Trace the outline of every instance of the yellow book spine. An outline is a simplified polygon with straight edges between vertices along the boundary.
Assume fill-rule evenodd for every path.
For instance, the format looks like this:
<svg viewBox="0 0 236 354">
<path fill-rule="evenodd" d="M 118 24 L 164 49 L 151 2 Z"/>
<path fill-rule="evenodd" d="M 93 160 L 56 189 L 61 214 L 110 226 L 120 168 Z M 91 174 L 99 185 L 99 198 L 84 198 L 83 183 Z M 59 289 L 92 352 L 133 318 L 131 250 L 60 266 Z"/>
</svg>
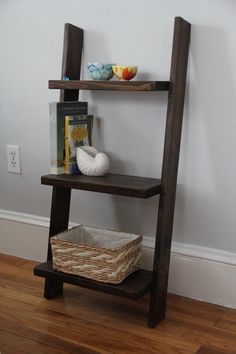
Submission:
<svg viewBox="0 0 236 354">
<path fill-rule="evenodd" d="M 66 174 L 69 174 L 69 116 L 65 116 L 65 170 Z"/>
</svg>

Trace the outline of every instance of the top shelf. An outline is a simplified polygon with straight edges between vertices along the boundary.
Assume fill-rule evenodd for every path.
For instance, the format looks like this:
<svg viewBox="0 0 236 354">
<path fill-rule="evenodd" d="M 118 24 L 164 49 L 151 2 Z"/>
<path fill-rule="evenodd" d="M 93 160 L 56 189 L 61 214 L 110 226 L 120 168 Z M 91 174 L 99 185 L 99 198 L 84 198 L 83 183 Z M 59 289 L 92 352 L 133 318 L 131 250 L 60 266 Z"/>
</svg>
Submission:
<svg viewBox="0 0 236 354">
<path fill-rule="evenodd" d="M 169 91 L 169 81 L 105 81 L 85 80 L 79 81 L 81 80 L 50 80 L 48 85 L 49 89 L 54 89 L 77 90 L 102 90 L 125 91 Z"/>
</svg>

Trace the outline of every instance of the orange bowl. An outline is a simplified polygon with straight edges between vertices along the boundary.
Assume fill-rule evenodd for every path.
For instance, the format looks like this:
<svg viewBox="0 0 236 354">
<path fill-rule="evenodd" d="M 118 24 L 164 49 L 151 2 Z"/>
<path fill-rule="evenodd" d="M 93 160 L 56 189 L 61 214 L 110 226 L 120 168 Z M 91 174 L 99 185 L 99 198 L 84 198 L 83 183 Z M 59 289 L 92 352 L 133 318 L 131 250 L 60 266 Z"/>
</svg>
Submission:
<svg viewBox="0 0 236 354">
<path fill-rule="evenodd" d="M 120 80 L 130 80 L 134 78 L 136 76 L 138 68 L 136 67 L 138 66 L 128 66 L 118 65 L 114 65 L 113 64 L 112 69 L 116 77 Z"/>
</svg>

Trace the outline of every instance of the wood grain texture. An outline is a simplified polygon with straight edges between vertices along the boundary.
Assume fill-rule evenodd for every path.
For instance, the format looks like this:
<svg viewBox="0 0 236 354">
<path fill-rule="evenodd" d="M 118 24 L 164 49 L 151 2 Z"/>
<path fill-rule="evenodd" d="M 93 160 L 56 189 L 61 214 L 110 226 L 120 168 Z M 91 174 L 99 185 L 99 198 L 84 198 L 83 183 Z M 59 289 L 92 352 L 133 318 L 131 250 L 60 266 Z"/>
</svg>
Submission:
<svg viewBox="0 0 236 354">
<path fill-rule="evenodd" d="M 154 260 L 153 265 L 153 281 L 152 292 L 149 315 L 149 326 L 152 327 L 159 323 L 165 316 L 169 269 L 173 225 L 175 204 L 175 199 L 179 158 L 180 146 L 182 127 L 184 102 L 187 68 L 191 25 L 186 21 L 180 17 L 175 18 L 172 52 L 171 68 L 170 73 L 170 87 L 168 101 L 164 147 L 163 158 L 161 184 L 161 192 L 159 201 Z"/>
<path fill-rule="evenodd" d="M 91 80 L 81 81 L 73 76 L 80 76 L 80 67 L 75 75 L 69 76 L 70 80 L 49 81 L 49 88 L 61 89 L 61 101 L 76 99 L 78 89 L 89 90 L 143 91 L 169 91 L 167 117 L 165 136 L 162 172 L 161 185 L 159 180 L 152 185 L 151 179 L 142 180 L 137 177 L 113 175 L 109 174 L 102 178 L 92 179 L 84 176 L 76 178 L 46 176 L 42 177 L 42 183 L 52 185 L 55 190 L 61 188 L 73 188 L 133 197 L 146 198 L 160 193 L 156 239 L 151 291 L 151 297 L 149 309 L 148 325 L 153 328 L 165 317 L 168 279 L 174 209 L 181 134 L 184 102 L 190 32 L 191 25 L 179 16 L 175 18 L 170 77 L 170 81 L 133 81 L 129 82 L 117 81 L 95 81 Z M 67 24 L 65 28 L 62 73 L 66 73 L 65 66 L 70 70 L 74 71 L 77 56 L 76 52 L 79 52 L 79 62 L 81 66 L 81 57 L 83 41 L 83 30 Z M 45 297 L 50 298 L 62 292 L 62 285 L 57 274 L 44 269 L 44 276 L 46 276 L 45 291 Z M 52 207 L 51 219 L 56 219 L 56 206 L 54 201 Z M 49 244 L 48 259 L 52 258 Z M 42 269 L 36 268 L 35 272 L 41 272 L 42 276 Z M 79 42 L 78 46 L 74 49 L 75 41 Z M 57 225 L 53 221 L 51 225 Z M 72 281 L 72 277 L 68 280 Z"/>
<path fill-rule="evenodd" d="M 48 261 L 52 259 L 52 255 L 50 242 L 50 238 L 56 234 L 65 230 L 68 229 L 69 217 L 70 205 L 71 191 L 69 188 L 53 187 L 52 194 L 51 210 L 50 223 L 48 245 L 48 250 L 47 259 Z M 55 296 L 62 294 L 63 290 L 63 282 L 59 279 L 46 278 L 45 280 L 44 293 L 44 297 L 48 299 L 52 298 Z"/>
<path fill-rule="evenodd" d="M 235 333 L 236 336 L 236 323 L 235 319 L 234 321 L 229 319 L 227 320 L 223 318 L 221 318 L 217 323 L 216 325 L 218 329 L 219 328 L 224 329 L 230 332 Z"/>
<path fill-rule="evenodd" d="M 29 354 L 66 354 L 70 353 L 93 354 L 127 354 L 131 353 L 148 354 L 236 354 L 236 337 L 231 325 L 236 322 L 236 311 L 213 305 L 173 295 L 168 295 L 166 319 L 156 327 L 151 329 L 146 326 L 145 322 L 148 309 L 149 299 L 147 295 L 138 301 L 134 301 L 66 284 L 64 286 L 64 297 L 59 297 L 49 301 L 42 297 L 42 278 L 33 276 L 32 270 L 36 266 L 36 262 L 5 255 L 0 255 L 0 351 L 4 354 L 20 353 Z"/>
<path fill-rule="evenodd" d="M 82 55 L 83 43 L 83 30 L 67 22 L 64 27 L 64 32 L 63 53 L 62 60 L 61 79 L 63 80 L 64 77 L 68 77 L 72 80 L 80 80 L 81 66 Z M 60 102 L 69 101 L 77 101 L 79 96 L 79 89 L 67 90 L 61 89 L 60 94 Z"/>
<path fill-rule="evenodd" d="M 64 230 L 68 229 L 70 206 L 71 192 L 70 188 L 64 188 L 56 186 L 52 190 L 51 213 L 50 220 L 49 237 L 53 236 L 60 232 L 64 231 Z M 50 243 L 49 241 L 48 248 L 48 255 L 47 259 L 49 260 L 52 259 L 51 249 L 50 247 Z M 50 242 L 50 237 L 49 240 Z"/>
<path fill-rule="evenodd" d="M 50 175 L 42 176 L 41 181 L 42 184 L 49 185 L 56 187 L 60 187 L 84 190 L 118 195 L 125 196 L 140 198 L 148 198 L 153 196 L 159 194 L 161 188 L 159 179 L 142 177 L 125 175 L 113 174 L 109 173 L 104 176 L 99 177 L 95 177 L 80 175 Z"/>
<path fill-rule="evenodd" d="M 49 89 L 55 89 L 78 90 L 78 89 L 85 90 L 98 90 L 121 91 L 169 91 L 169 81 L 108 81 L 80 80 L 82 81 L 76 80 L 71 80 L 67 81 L 59 80 L 50 80 L 48 84 Z"/>
<path fill-rule="evenodd" d="M 138 299 L 148 292 L 149 292 L 151 288 L 152 276 L 152 272 L 140 269 L 128 277 L 120 284 L 115 285 L 113 284 L 103 283 L 88 279 L 82 277 L 61 272 L 53 271 L 52 262 L 46 262 L 39 265 L 34 268 L 34 274 L 40 276 L 45 277 L 49 279 L 61 281 L 71 284 L 78 285 L 82 287 L 93 289 L 99 291 L 133 299 Z"/>
<path fill-rule="evenodd" d="M 230 352 L 228 351 L 218 350 L 217 348 L 213 347 L 208 347 L 202 346 L 204 347 L 201 347 L 197 353 L 198 354 L 230 354 Z"/>
</svg>

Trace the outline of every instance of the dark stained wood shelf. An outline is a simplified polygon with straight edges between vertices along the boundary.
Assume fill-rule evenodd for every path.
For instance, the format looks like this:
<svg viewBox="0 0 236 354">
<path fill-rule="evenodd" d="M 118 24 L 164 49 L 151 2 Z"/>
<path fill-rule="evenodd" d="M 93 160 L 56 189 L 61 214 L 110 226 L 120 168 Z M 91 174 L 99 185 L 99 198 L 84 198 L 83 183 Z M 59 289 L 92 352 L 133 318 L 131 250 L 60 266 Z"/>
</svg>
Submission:
<svg viewBox="0 0 236 354">
<path fill-rule="evenodd" d="M 48 85 L 49 89 L 54 89 L 77 90 L 103 90 L 126 91 L 169 91 L 169 81 L 105 81 L 83 80 L 84 81 L 76 80 L 68 80 L 70 81 L 62 80 L 50 80 Z"/>
<path fill-rule="evenodd" d="M 104 292 L 112 294 L 123 297 L 134 299 L 138 299 L 151 290 L 152 276 L 152 271 L 141 270 L 141 269 L 132 274 L 128 277 L 121 283 L 116 285 L 99 282 L 82 277 L 61 272 L 54 271 L 52 266 L 52 262 L 49 261 L 44 263 L 40 264 L 34 268 L 34 274 L 39 276 L 56 279 L 63 282 L 71 284 Z"/>
<path fill-rule="evenodd" d="M 68 175 L 64 174 L 60 175 L 55 175 L 49 174 L 41 177 L 42 184 L 57 187 L 85 190 L 104 193 L 113 194 L 123 196 L 127 196 L 139 198 L 147 198 L 151 197 L 160 193 L 161 183 L 159 179 L 115 174 L 108 174 L 104 176 L 100 177 L 93 177 L 81 175 Z"/>
<path fill-rule="evenodd" d="M 66 175 L 48 175 L 42 177 L 42 184 L 52 186 L 52 196 L 47 261 L 34 268 L 34 275 L 45 277 L 44 298 L 50 299 L 63 293 L 63 286 L 64 282 L 129 298 L 137 299 L 149 291 L 150 295 L 148 321 L 148 327 L 154 327 L 165 318 L 169 268 L 171 249 L 178 167 L 182 127 L 184 103 L 191 24 L 180 17 L 175 17 L 170 74 L 169 81 L 120 81 L 116 80 L 106 81 L 80 80 L 83 43 L 83 29 L 77 27 L 70 24 L 65 24 L 62 67 L 61 78 L 70 77 L 69 81 L 63 80 L 49 81 L 49 89 L 60 89 L 60 102 L 75 101 L 79 100 L 79 90 L 88 90 L 132 91 L 136 92 L 153 91 L 169 91 L 168 98 L 161 179 L 150 178 L 113 174 L 108 174 L 103 177 L 74 176 Z M 71 190 L 76 189 L 140 198 L 147 198 L 160 194 L 158 206 L 155 247 L 152 272 L 140 270 L 130 276 L 118 285 L 105 284 L 69 274 L 53 271 L 50 238 L 58 233 L 68 229 L 70 208 Z"/>
</svg>

